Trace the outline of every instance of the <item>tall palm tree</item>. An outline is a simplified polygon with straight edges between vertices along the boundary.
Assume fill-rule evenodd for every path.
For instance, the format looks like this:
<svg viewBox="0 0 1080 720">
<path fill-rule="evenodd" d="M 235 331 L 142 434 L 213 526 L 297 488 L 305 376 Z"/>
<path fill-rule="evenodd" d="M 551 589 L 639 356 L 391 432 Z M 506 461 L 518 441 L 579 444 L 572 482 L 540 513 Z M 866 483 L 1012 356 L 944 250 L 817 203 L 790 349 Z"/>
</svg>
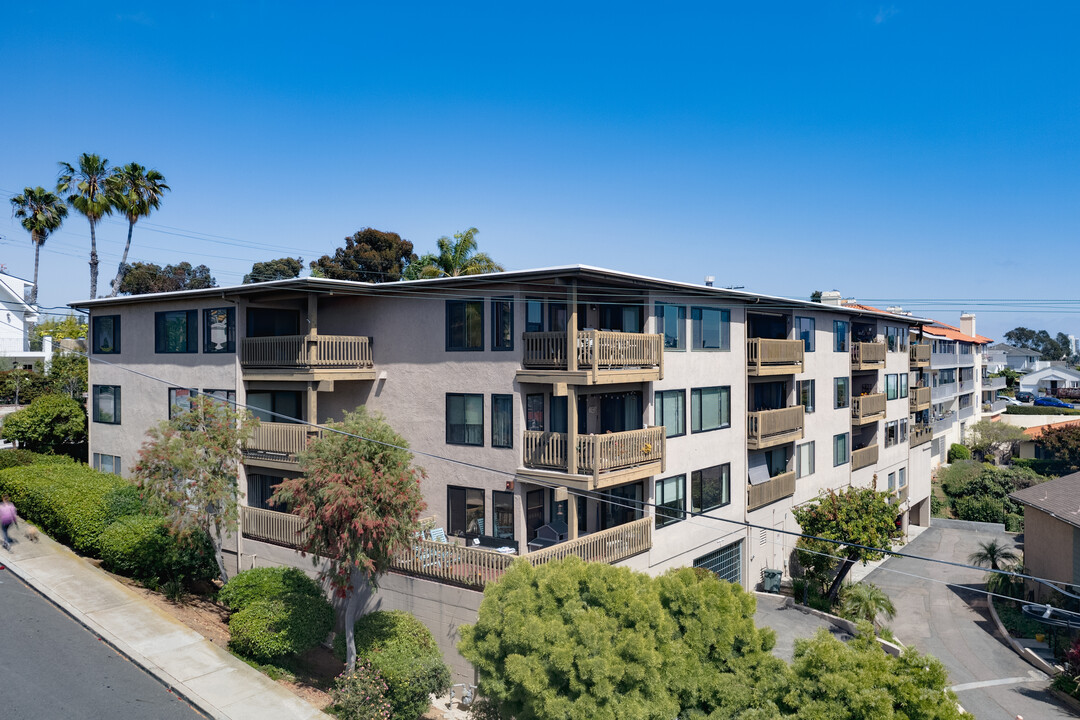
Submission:
<svg viewBox="0 0 1080 720">
<path fill-rule="evenodd" d="M 859 582 L 852 584 L 846 585 L 841 593 L 842 607 L 845 616 L 851 619 L 866 620 L 877 626 L 877 616 L 883 615 L 890 620 L 894 618 L 896 613 L 895 607 L 888 595 L 881 588 L 871 583 Z"/>
<path fill-rule="evenodd" d="M 1019 556 L 1016 552 L 997 540 L 992 540 L 979 543 L 979 550 L 968 556 L 968 563 L 984 567 L 988 567 L 992 570 L 999 570 L 1005 563 L 1013 563 L 1019 560 Z"/>
<path fill-rule="evenodd" d="M 129 222 L 127 241 L 118 268 L 116 277 L 112 282 L 109 297 L 116 297 L 120 287 L 131 243 L 133 228 L 139 218 L 147 216 L 154 210 L 158 208 L 165 191 L 171 190 L 161 173 L 154 169 L 148 170 L 135 162 L 114 169 L 107 182 L 110 199 L 114 207 L 126 216 Z"/>
<path fill-rule="evenodd" d="M 103 217 L 112 213 L 113 208 L 106 185 L 109 174 L 109 161 L 95 154 L 84 153 L 79 157 L 77 168 L 66 162 L 59 162 L 60 172 L 57 185 L 57 193 L 67 194 L 67 200 L 73 208 L 88 219 L 91 232 L 90 273 L 90 299 L 96 298 L 98 271 L 98 258 L 96 248 L 96 224 Z"/>
<path fill-rule="evenodd" d="M 39 260 L 40 250 L 49 235 L 60 227 L 68 212 L 68 207 L 59 196 L 39 186 L 34 188 L 26 187 L 22 194 L 12 197 L 13 215 L 21 220 L 21 224 L 30 234 L 35 250 L 35 259 L 32 288 L 29 304 L 35 305 L 37 301 Z"/>
<path fill-rule="evenodd" d="M 479 232 L 476 228 L 470 228 L 463 232 L 455 233 L 452 239 L 445 236 L 437 239 L 438 255 L 425 255 L 419 262 L 421 266 L 418 273 L 419 278 L 455 277 L 459 276 L 500 272 L 505 269 L 485 253 L 477 252 L 477 243 L 474 236 Z"/>
</svg>

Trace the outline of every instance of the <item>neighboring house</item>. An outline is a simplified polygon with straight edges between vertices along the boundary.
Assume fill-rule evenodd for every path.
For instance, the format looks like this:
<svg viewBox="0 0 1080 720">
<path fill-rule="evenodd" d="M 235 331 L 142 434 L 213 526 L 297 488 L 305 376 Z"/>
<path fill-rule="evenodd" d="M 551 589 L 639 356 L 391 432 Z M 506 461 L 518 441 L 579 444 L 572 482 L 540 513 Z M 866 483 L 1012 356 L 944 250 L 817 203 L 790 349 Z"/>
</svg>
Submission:
<svg viewBox="0 0 1080 720">
<path fill-rule="evenodd" d="M 1039 440 L 1046 429 L 1080 424 L 1080 419 L 1041 424 L 1025 428 L 1024 431 L 1025 439 L 1019 443 L 1018 456 L 1023 459 L 1053 459 L 1044 455 Z"/>
<path fill-rule="evenodd" d="M 1038 395 L 1052 395 L 1060 388 L 1080 388 L 1080 371 L 1064 366 L 1051 366 L 1030 373 L 1019 378 L 1019 390 L 1029 392 Z"/>
<path fill-rule="evenodd" d="M 51 339 L 40 343 L 34 343 L 29 340 L 28 329 L 39 320 L 37 308 L 27 303 L 25 299 L 34 283 L 6 273 L 0 273 L 0 357 L 9 359 L 16 368 L 32 369 L 36 361 L 47 362 L 51 356 Z"/>
<path fill-rule="evenodd" d="M 1024 505 L 1024 570 L 1026 574 L 1073 586 L 1080 585 L 1080 473 L 1074 473 L 1014 492 L 1008 497 Z M 1028 596 L 1040 601 L 1056 594 L 1043 584 L 1027 581 Z"/>
<path fill-rule="evenodd" d="M 1035 370 L 1041 357 L 1040 353 L 1030 349 L 1017 347 L 1003 343 L 998 343 L 986 348 L 985 352 L 987 371 L 991 373 L 998 373 L 1006 367 L 1021 373 L 1025 373 Z"/>
</svg>

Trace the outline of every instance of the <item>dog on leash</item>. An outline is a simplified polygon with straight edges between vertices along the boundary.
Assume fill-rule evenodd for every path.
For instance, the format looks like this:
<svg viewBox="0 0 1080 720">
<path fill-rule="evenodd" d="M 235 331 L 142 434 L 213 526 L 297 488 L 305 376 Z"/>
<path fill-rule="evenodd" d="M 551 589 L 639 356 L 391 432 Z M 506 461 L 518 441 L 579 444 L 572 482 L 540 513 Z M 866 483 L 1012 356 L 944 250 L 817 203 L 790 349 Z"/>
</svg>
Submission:
<svg viewBox="0 0 1080 720">
<path fill-rule="evenodd" d="M 27 539 L 32 542 L 38 542 L 39 538 L 39 534 L 37 528 L 31 525 L 25 525 L 24 534 Z"/>
</svg>

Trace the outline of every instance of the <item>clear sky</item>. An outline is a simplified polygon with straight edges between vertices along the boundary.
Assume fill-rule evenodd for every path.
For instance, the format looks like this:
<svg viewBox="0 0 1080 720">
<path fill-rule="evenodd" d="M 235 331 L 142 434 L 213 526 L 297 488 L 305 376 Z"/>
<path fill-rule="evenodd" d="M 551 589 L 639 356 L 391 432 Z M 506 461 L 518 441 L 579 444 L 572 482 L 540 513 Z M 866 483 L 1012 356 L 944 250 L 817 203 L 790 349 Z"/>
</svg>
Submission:
<svg viewBox="0 0 1080 720">
<path fill-rule="evenodd" d="M 428 252 L 437 238 L 476 225 L 480 247 L 510 269 L 581 263 L 693 282 L 714 274 L 717 284 L 801 298 L 816 289 L 836 289 L 869 304 L 895 303 L 954 324 L 961 310 L 977 311 L 979 332 L 996 337 L 1017 324 L 1080 335 L 1076 242 L 1080 218 L 1080 4 L 819 2 L 666 4 L 624 3 L 174 3 L 5 3 L 0 10 L 0 56 L 5 88 L 0 127 L 0 198 L 32 185 L 54 186 L 58 162 L 92 151 L 118 164 L 134 161 L 159 169 L 173 188 L 159 211 L 136 226 L 131 261 L 207 263 L 221 285 L 238 283 L 254 261 L 290 255 L 314 260 L 363 226 L 395 231 Z M 89 225 L 75 214 L 42 250 L 40 303 L 52 307 L 88 297 Z M 6 212 L 0 212 L 0 261 L 14 274 L 31 277 L 34 259 L 28 234 Z M 127 223 L 115 217 L 99 228 L 100 286 L 107 289 L 122 250 Z M 1066 300 L 1033 311 L 1030 300 Z"/>
</svg>

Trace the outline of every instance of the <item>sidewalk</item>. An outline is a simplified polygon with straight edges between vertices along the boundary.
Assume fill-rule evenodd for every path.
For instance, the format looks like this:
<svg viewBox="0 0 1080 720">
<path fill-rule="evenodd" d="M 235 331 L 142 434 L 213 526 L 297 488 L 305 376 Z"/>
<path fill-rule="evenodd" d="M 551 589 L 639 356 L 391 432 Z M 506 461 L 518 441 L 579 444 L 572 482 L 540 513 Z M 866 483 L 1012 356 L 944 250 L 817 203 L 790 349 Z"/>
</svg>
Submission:
<svg viewBox="0 0 1080 720">
<path fill-rule="evenodd" d="M 266 717 L 303 720 L 329 717 L 256 670 L 214 645 L 199 634 L 141 599 L 138 595 L 43 534 L 35 544 L 26 540 L 21 527 L 13 533 L 14 543 L 10 552 L 0 551 L 0 563 L 75 619 L 210 717 L 223 720 L 253 720 Z"/>
</svg>

